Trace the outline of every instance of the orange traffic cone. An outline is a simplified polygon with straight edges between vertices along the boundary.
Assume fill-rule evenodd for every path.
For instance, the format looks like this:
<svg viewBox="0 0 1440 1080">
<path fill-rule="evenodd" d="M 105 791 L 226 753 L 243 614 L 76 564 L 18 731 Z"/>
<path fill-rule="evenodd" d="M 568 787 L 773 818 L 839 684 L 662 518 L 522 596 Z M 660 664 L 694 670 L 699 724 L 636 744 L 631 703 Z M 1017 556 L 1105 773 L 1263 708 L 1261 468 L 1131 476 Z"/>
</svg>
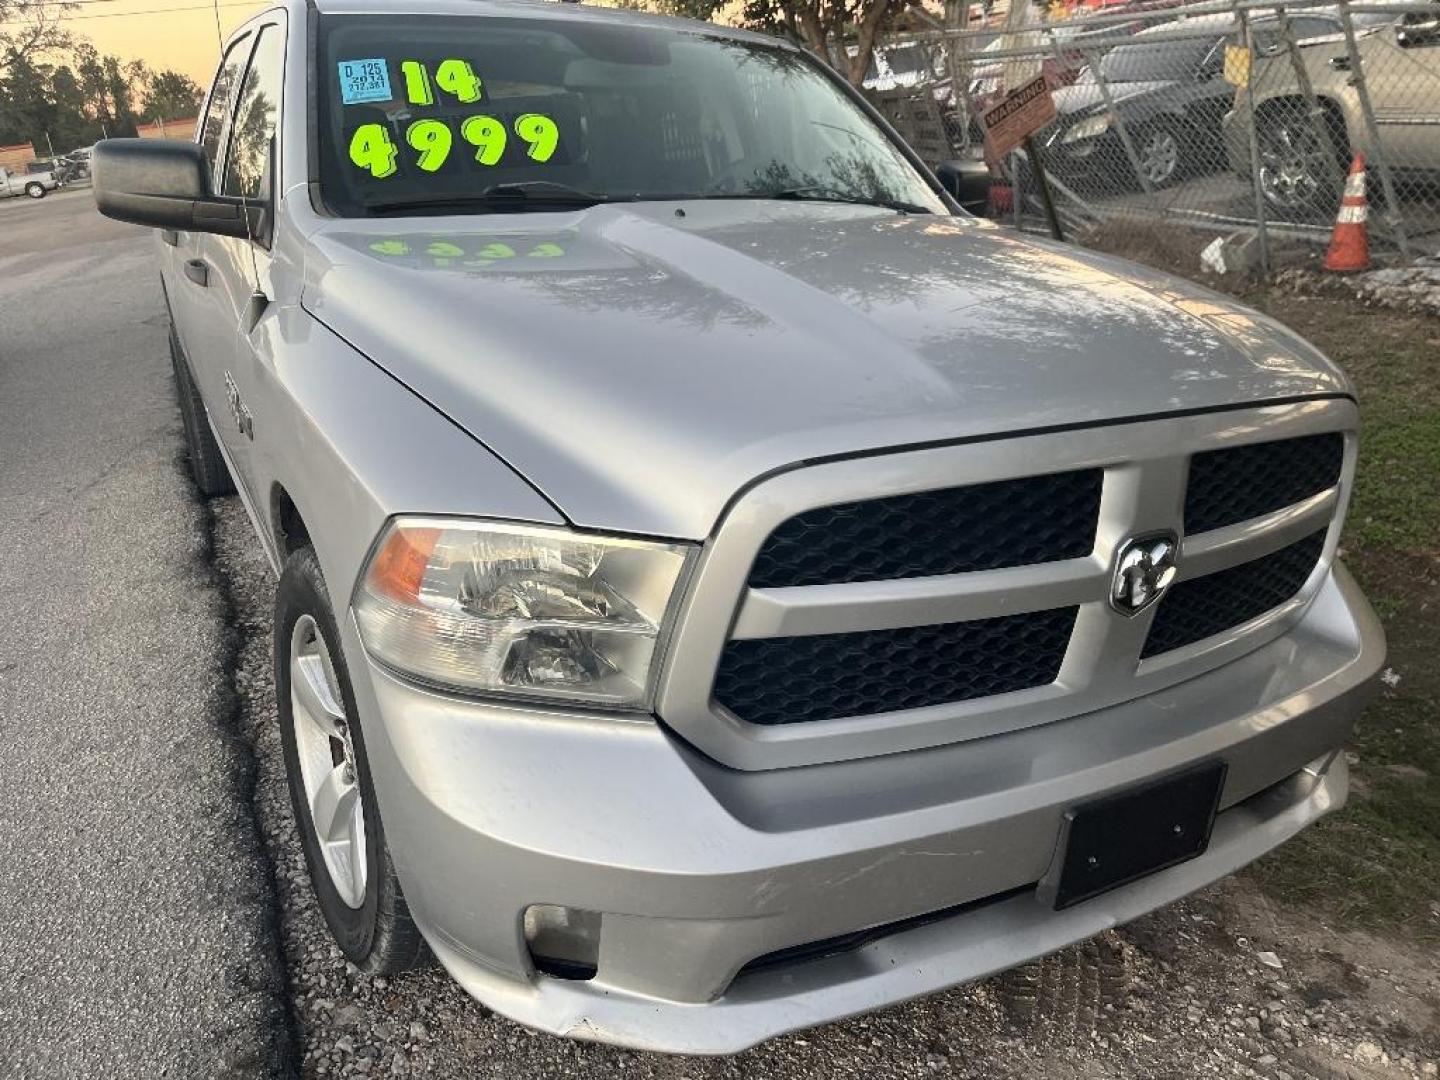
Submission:
<svg viewBox="0 0 1440 1080">
<path fill-rule="evenodd" d="M 1366 167 L 1363 153 L 1356 153 L 1346 181 L 1331 241 L 1323 263 L 1324 268 L 1329 271 L 1346 272 L 1368 269 L 1370 263 L 1368 249 L 1366 178 Z"/>
</svg>

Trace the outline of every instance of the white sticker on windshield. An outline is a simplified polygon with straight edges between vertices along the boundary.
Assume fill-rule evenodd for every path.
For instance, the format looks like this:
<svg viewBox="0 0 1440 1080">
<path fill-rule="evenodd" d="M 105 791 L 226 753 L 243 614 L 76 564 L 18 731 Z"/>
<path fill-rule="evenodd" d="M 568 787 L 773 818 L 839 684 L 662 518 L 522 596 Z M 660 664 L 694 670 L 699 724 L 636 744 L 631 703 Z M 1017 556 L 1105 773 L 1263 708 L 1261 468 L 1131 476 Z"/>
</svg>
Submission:
<svg viewBox="0 0 1440 1080">
<path fill-rule="evenodd" d="M 391 100 L 392 94 L 386 60 L 377 58 L 340 61 L 338 67 L 342 104 L 353 104 Z"/>
</svg>

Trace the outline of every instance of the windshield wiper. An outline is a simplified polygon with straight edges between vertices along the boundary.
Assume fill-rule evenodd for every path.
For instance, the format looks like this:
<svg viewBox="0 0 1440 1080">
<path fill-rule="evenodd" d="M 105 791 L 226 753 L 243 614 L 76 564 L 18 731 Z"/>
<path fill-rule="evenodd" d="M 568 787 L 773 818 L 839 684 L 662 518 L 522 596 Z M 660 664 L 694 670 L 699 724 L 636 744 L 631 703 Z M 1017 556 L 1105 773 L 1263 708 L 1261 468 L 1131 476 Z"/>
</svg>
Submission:
<svg viewBox="0 0 1440 1080">
<path fill-rule="evenodd" d="M 760 193 L 759 197 L 786 200 L 820 201 L 882 207 L 903 213 L 924 214 L 933 213 L 930 209 L 921 205 L 904 201 L 842 192 L 822 187 L 808 186 L 783 189 L 771 192 Z"/>
<path fill-rule="evenodd" d="M 541 205 L 575 207 L 584 208 L 613 200 L 607 195 L 585 191 L 552 181 L 533 180 L 496 184 L 473 194 L 421 195 L 371 204 L 366 209 L 376 214 L 414 209 L 433 209 L 438 210 L 471 208 L 496 209 L 526 209 Z"/>
</svg>

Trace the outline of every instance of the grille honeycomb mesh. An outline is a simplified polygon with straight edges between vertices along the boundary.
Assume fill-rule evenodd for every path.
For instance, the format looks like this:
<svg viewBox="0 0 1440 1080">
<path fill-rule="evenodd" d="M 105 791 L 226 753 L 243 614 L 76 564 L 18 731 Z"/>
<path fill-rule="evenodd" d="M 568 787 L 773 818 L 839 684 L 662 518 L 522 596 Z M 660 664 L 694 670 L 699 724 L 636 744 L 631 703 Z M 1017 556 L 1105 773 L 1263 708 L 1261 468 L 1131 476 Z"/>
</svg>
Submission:
<svg viewBox="0 0 1440 1080">
<path fill-rule="evenodd" d="M 1145 658 L 1176 649 L 1233 628 L 1269 611 L 1296 595 L 1318 562 L 1323 549 L 1325 534 L 1324 529 L 1263 558 L 1174 585 L 1160 602 L 1141 654 Z"/>
<path fill-rule="evenodd" d="M 1215 529 L 1284 508 L 1334 486 L 1339 481 L 1344 453 L 1343 436 L 1337 432 L 1198 453 L 1191 459 L 1185 506 L 1185 528 L 1189 535 Z"/>
<path fill-rule="evenodd" d="M 792 724 L 938 705 L 1046 685 L 1056 678 L 1075 624 L 1076 607 L 965 622 L 887 630 L 728 642 L 714 683 L 714 698 L 740 718 L 758 725 Z"/>
<path fill-rule="evenodd" d="M 883 580 L 1003 568 L 1088 556 L 1094 547 L 1103 472 L 1092 469 L 930 491 L 819 508 L 794 516 L 778 526 L 763 545 L 750 574 L 751 587 L 783 587 Z"/>
</svg>

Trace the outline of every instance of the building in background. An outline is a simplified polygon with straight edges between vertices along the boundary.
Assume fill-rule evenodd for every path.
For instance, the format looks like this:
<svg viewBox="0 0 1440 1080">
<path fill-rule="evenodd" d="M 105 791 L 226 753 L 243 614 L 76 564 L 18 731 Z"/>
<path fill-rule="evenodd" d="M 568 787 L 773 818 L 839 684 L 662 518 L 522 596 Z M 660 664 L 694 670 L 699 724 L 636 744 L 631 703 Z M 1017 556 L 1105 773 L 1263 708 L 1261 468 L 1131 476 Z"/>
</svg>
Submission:
<svg viewBox="0 0 1440 1080">
<path fill-rule="evenodd" d="M 32 143 L 24 143 L 12 145 L 0 145 L 0 167 L 23 172 L 23 167 L 38 158 Z"/>
<path fill-rule="evenodd" d="M 193 140 L 198 124 L 198 116 L 171 120 L 162 119 L 150 124 L 138 124 L 136 129 L 139 138 L 163 138 L 187 140 Z"/>
</svg>

